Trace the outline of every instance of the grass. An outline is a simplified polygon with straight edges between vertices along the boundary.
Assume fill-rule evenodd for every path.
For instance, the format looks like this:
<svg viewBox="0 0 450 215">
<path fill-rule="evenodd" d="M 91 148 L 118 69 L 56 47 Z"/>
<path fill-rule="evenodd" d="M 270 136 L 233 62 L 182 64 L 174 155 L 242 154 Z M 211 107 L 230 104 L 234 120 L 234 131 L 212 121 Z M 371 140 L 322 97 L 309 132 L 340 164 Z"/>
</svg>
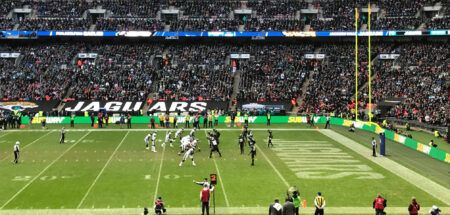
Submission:
<svg viewBox="0 0 450 215">
<path fill-rule="evenodd" d="M 416 196 L 424 208 L 436 204 L 445 206 L 444 203 L 411 184 L 345 147 L 315 130 L 294 131 L 290 130 L 274 130 L 275 148 L 269 150 L 264 143 L 268 133 L 264 130 L 253 131 L 259 148 L 255 167 L 250 167 L 250 156 L 239 154 L 237 140 L 240 130 L 222 130 L 221 143 L 222 159 L 215 155 L 213 159 L 208 158 L 209 152 L 204 130 L 198 131 L 195 137 L 199 138 L 201 151 L 195 154 L 196 167 L 192 166 L 190 161 L 186 161 L 183 167 L 178 167 L 181 157 L 177 155 L 178 147 L 161 147 L 158 142 L 156 154 L 145 149 L 143 139 L 148 132 L 135 130 L 127 131 L 67 131 L 66 144 L 58 144 L 59 131 L 42 131 L 25 130 L 17 132 L 12 132 L 0 137 L 0 181 L 5 182 L 0 184 L 0 205 L 3 209 L 88 208 L 139 208 L 151 206 L 155 196 L 163 196 L 168 207 L 198 207 L 200 186 L 193 184 L 192 180 L 200 180 L 212 173 L 220 173 L 219 183 L 216 188 L 215 199 L 217 207 L 266 207 L 276 198 L 284 199 L 287 187 L 283 179 L 290 185 L 297 185 L 301 192 L 301 197 L 307 201 L 307 206 L 311 207 L 313 199 L 317 191 L 321 191 L 327 200 L 327 207 L 370 207 L 374 196 L 380 192 L 388 196 L 390 207 L 405 207 L 409 202 L 411 196 Z M 288 159 L 303 160 L 309 167 L 308 158 L 313 166 L 329 159 L 316 149 L 317 157 L 296 156 L 297 147 L 289 148 L 288 144 L 298 144 L 299 149 L 307 147 L 308 141 L 317 141 L 345 154 L 345 157 L 337 157 L 332 165 L 341 162 L 366 166 L 369 173 L 382 175 L 383 179 L 358 179 L 354 174 L 330 180 L 323 177 L 353 171 L 343 170 L 326 170 L 321 173 L 322 178 L 306 178 L 297 174 L 310 171 L 305 168 L 301 171 L 294 169 Z M 450 187 L 450 178 L 444 170 L 448 170 L 448 164 L 434 160 L 399 144 L 389 142 L 388 151 L 392 160 L 400 161 L 404 165 L 440 183 L 446 187 Z M 20 140 L 22 149 L 21 164 L 12 165 L 12 146 L 16 140 Z M 336 127 L 336 131 L 350 137 L 358 142 L 366 142 L 367 135 L 358 135 L 348 134 L 344 128 Z M 271 128 L 307 128 L 303 125 L 278 125 Z M 409 160 L 417 160 L 424 163 L 417 167 L 408 164 Z M 164 140 L 165 131 L 159 130 L 157 139 Z M 146 128 L 145 124 L 133 127 Z M 87 126 L 77 126 L 77 128 L 87 128 Z M 51 128 L 60 128 L 52 124 Z M 272 165 L 281 175 L 277 174 Z M 263 128 L 266 126 L 253 126 Z"/>
</svg>

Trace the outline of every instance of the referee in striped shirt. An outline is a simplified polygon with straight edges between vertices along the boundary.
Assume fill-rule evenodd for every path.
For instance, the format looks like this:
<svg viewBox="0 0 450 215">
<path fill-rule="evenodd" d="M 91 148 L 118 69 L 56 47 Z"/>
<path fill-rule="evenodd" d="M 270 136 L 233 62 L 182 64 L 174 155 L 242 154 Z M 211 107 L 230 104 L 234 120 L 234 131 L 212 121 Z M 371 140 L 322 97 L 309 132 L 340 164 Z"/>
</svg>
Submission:
<svg viewBox="0 0 450 215">
<path fill-rule="evenodd" d="M 315 215 L 324 215 L 324 208 L 326 204 L 325 201 L 324 197 L 321 196 L 321 192 L 318 192 L 316 198 L 315 196 L 314 203 L 316 208 L 315 213 Z"/>
</svg>

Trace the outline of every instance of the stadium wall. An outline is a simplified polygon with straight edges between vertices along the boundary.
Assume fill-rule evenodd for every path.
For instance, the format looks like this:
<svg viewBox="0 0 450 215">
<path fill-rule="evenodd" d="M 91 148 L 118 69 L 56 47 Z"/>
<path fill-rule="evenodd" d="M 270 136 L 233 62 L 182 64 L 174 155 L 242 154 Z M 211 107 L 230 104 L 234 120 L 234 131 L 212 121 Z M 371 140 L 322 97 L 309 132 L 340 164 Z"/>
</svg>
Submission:
<svg viewBox="0 0 450 215">
<path fill-rule="evenodd" d="M 354 123 L 355 128 L 377 134 L 384 132 L 387 139 L 394 141 L 410 148 L 426 154 L 435 159 L 449 163 L 450 163 L 450 154 L 440 149 L 428 146 L 415 140 L 396 133 L 390 130 L 382 128 L 378 124 L 360 121 L 356 121 L 332 117 L 329 124 L 348 127 Z M 275 124 L 296 123 L 307 123 L 307 119 L 306 116 L 271 116 L 271 123 Z M 44 118 L 48 124 L 70 124 L 70 117 L 37 117 L 32 120 L 32 124 L 39 124 Z M 150 116 L 136 116 L 132 118 L 132 124 L 150 124 Z M 249 116 L 249 123 L 254 124 L 264 124 L 268 122 L 266 116 Z M 73 121 L 77 124 L 90 124 L 91 121 L 90 117 L 75 117 Z M 326 117 L 322 116 L 313 117 L 316 124 L 326 124 Z M 223 123 L 227 124 L 231 121 L 229 116 L 219 116 L 219 123 L 223 124 Z M 118 123 L 121 117 L 117 116 L 113 116 L 109 118 L 109 123 Z M 244 117 L 236 117 L 235 123 L 239 124 L 244 122 Z M 29 124 L 29 117 L 23 117 L 22 122 L 24 125 Z M 180 123 L 184 123 L 184 116 L 180 116 L 177 121 Z M 159 119 L 155 116 L 155 123 L 159 125 Z M 170 117 L 170 122 L 173 122 L 174 117 Z M 202 118 L 199 122 L 203 122 Z"/>
</svg>

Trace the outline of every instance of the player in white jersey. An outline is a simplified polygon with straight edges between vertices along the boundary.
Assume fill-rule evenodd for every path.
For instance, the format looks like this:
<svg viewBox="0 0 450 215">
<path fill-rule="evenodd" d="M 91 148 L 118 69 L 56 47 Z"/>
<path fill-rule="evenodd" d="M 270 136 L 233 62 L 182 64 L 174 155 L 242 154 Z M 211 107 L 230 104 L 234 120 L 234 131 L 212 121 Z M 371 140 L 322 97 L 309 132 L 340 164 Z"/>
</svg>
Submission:
<svg viewBox="0 0 450 215">
<path fill-rule="evenodd" d="M 186 136 L 181 139 L 181 143 L 180 145 L 181 151 L 177 154 L 180 155 L 187 150 L 187 149 L 191 142 L 192 138 L 190 136 Z"/>
<path fill-rule="evenodd" d="M 156 142 L 156 132 L 155 130 L 152 134 L 151 138 L 152 142 L 151 152 L 152 150 L 152 152 L 156 152 L 156 146 L 155 148 Z"/>
<path fill-rule="evenodd" d="M 171 136 L 172 132 L 170 131 L 169 131 L 166 133 L 165 140 L 162 144 L 163 148 L 165 146 L 166 142 L 169 142 L 170 143 L 170 147 L 173 147 L 173 144 L 172 144 L 174 140 L 171 138 Z"/>
<path fill-rule="evenodd" d="M 192 165 L 195 166 L 197 165 L 195 164 L 193 156 L 195 151 L 195 146 L 191 144 L 189 144 L 186 152 L 184 153 L 182 161 L 179 164 L 179 166 L 182 166 L 185 160 L 189 158 L 192 160 Z"/>
<path fill-rule="evenodd" d="M 178 129 L 175 134 L 175 138 L 174 136 L 175 139 L 180 138 L 180 141 L 182 137 L 181 136 L 184 131 L 184 128 L 180 128 L 182 129 Z"/>
<path fill-rule="evenodd" d="M 149 143 L 151 135 L 152 134 L 148 134 L 148 136 L 147 134 L 145 138 L 144 138 L 146 149 L 149 150 Z"/>
</svg>

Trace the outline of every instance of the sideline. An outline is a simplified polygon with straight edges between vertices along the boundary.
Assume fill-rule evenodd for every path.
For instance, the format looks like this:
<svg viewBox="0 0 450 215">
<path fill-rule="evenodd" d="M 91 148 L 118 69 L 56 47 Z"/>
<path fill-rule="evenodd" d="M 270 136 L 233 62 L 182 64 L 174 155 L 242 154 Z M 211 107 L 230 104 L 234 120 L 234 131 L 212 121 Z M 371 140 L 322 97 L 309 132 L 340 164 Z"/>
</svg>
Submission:
<svg viewBox="0 0 450 215">
<path fill-rule="evenodd" d="M 332 130 L 319 130 L 319 132 L 341 144 L 359 154 L 367 159 L 389 171 L 403 179 L 419 188 L 425 192 L 433 196 L 448 205 L 450 205 L 450 190 L 443 186 L 431 180 L 396 162 L 386 157 L 371 157 L 372 151 L 368 148 Z"/>
</svg>

